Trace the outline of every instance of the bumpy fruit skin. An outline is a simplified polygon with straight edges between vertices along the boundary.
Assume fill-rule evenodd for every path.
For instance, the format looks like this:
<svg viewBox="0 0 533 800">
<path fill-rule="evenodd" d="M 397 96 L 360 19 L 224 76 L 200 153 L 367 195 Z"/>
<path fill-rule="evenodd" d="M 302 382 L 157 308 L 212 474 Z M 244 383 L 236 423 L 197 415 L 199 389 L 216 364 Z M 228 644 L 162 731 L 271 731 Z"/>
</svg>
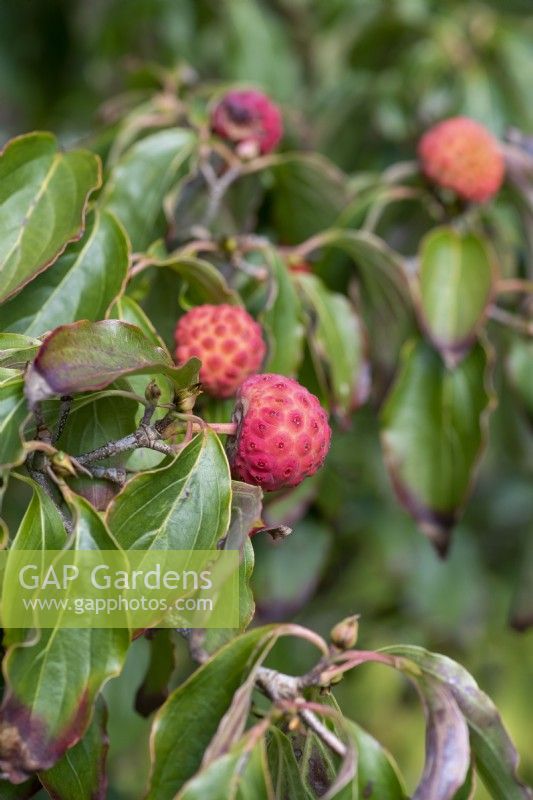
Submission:
<svg viewBox="0 0 533 800">
<path fill-rule="evenodd" d="M 237 152 L 241 155 L 251 157 L 272 152 L 278 144 L 282 136 L 283 131 L 281 114 L 277 106 L 264 94 L 255 90 L 234 90 L 227 93 L 214 108 L 211 118 L 211 127 L 213 131 L 223 138 L 235 144 Z"/>
<path fill-rule="evenodd" d="M 266 348 L 260 325 L 242 308 L 226 304 L 216 305 L 204 304 L 191 309 L 179 319 L 175 330 L 176 356 L 178 363 L 183 363 L 193 356 L 201 359 L 200 380 L 205 390 L 210 394 L 219 398 L 232 397 L 246 378 L 259 370 L 266 352 Z"/>
<path fill-rule="evenodd" d="M 496 139 L 481 125 L 468 117 L 455 117 L 444 121 L 434 126 L 423 135 L 418 145 L 418 153 L 423 171 L 427 177 L 442 187 L 452 189 L 465 200 L 481 203 L 487 201 L 497 193 L 503 181 L 505 168 L 503 155 Z"/>
<path fill-rule="evenodd" d="M 322 466 L 330 446 L 331 432 L 326 412 L 321 406 L 317 398 L 295 380 L 276 374 L 262 374 L 249 377 L 239 389 L 233 418 L 238 424 L 237 434 L 228 441 L 228 455 L 234 478 L 259 486 L 267 491 L 296 486 L 305 478 L 313 474 Z"/>
</svg>

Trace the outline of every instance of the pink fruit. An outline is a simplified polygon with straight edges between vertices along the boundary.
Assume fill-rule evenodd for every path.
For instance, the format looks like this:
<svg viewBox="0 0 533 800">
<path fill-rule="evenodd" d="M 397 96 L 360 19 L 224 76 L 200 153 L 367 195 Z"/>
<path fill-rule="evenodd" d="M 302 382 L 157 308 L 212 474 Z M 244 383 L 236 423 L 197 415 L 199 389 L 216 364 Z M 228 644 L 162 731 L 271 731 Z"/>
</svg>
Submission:
<svg viewBox="0 0 533 800">
<path fill-rule="evenodd" d="M 418 145 L 418 153 L 422 168 L 426 176 L 440 186 L 454 190 L 459 196 L 468 201 L 483 202 L 495 195 L 500 188 L 504 177 L 504 160 L 498 141 L 482 125 L 467 117 L 455 117 L 444 121 L 434 126 L 423 135 Z"/>
<path fill-rule="evenodd" d="M 270 153 L 275 149 L 282 136 L 282 118 L 278 107 L 264 94 L 255 90 L 234 90 L 227 93 L 219 102 L 214 109 L 211 116 L 211 129 L 220 136 L 236 145 L 237 152 L 242 156 L 252 157 L 257 155 Z"/>
<path fill-rule="evenodd" d="M 296 486 L 305 478 L 313 474 L 322 466 L 330 446 L 331 432 L 327 415 L 317 398 L 295 380 L 276 374 L 262 374 L 249 377 L 239 389 L 233 419 L 239 425 L 236 434 L 228 442 L 228 453 L 233 476 L 237 479 L 260 486 L 267 491 Z"/>
<path fill-rule="evenodd" d="M 260 325 L 241 307 L 226 304 L 216 305 L 205 304 L 191 309 L 179 319 L 175 330 L 176 356 L 178 363 L 183 363 L 193 356 L 201 359 L 200 380 L 207 392 L 215 397 L 224 398 L 232 396 L 245 379 L 260 369 L 266 350 Z"/>
</svg>

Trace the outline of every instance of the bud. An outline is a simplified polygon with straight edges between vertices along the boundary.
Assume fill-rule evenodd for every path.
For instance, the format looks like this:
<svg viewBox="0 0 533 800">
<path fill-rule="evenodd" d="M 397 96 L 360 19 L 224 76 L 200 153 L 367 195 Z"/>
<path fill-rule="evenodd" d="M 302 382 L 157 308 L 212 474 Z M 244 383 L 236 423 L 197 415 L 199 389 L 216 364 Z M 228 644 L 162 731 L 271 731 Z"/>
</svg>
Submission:
<svg viewBox="0 0 533 800">
<path fill-rule="evenodd" d="M 361 615 L 354 615 L 344 619 L 333 627 L 330 633 L 330 639 L 335 646 L 341 650 L 345 650 L 353 648 L 357 642 L 358 634 L 358 621 Z"/>
<path fill-rule="evenodd" d="M 145 390 L 145 398 L 147 402 L 151 405 L 156 404 L 161 396 L 161 390 L 155 380 L 152 380 L 147 386 Z"/>
<path fill-rule="evenodd" d="M 201 384 L 198 383 L 183 389 L 179 389 L 175 391 L 174 400 L 174 404 L 177 410 L 181 413 L 189 414 L 193 411 L 196 399 L 202 392 Z"/>
<path fill-rule="evenodd" d="M 62 478 L 73 477 L 77 477 L 77 472 L 71 460 L 67 454 L 62 451 L 56 451 L 50 460 L 52 469 L 55 474 Z"/>
</svg>

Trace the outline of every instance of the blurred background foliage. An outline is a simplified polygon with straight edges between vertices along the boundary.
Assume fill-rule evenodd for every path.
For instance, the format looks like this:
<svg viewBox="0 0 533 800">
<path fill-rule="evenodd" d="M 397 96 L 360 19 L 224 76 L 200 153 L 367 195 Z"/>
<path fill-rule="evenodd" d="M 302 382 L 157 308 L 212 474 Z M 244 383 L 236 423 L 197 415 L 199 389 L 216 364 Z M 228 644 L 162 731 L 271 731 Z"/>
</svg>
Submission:
<svg viewBox="0 0 533 800">
<path fill-rule="evenodd" d="M 0 140 L 33 128 L 54 129 L 65 143 L 82 140 L 106 118 L 100 104 L 119 92 L 150 90 L 160 67 L 178 70 L 188 79 L 255 82 L 283 105 L 288 133 L 287 144 L 323 152 L 350 174 L 379 170 L 413 155 L 419 132 L 436 119 L 461 112 L 477 118 L 501 136 L 509 126 L 533 133 L 533 105 L 531 101 L 533 10 L 531 0 L 263 0 L 2 0 L 0 7 Z M 328 464 L 314 485 L 303 483 L 297 506 L 308 510 L 289 539 L 277 545 L 260 535 L 254 541 L 258 564 L 254 578 L 259 621 L 295 619 L 324 633 L 340 618 L 357 611 L 362 614 L 360 645 L 373 648 L 401 641 L 420 644 L 461 661 L 497 703 L 521 753 L 523 778 L 533 783 L 533 749 L 530 696 L 533 679 L 533 640 L 531 632 L 518 633 L 509 626 L 510 608 L 532 614 L 533 565 L 523 555 L 523 542 L 533 536 L 531 409 L 519 414 L 500 375 L 494 376 L 501 402 L 491 419 L 490 446 L 483 459 L 472 500 L 455 534 L 449 558 L 443 563 L 393 498 L 379 448 L 375 413 L 364 407 L 356 413 L 351 428 L 337 432 Z M 364 666 L 344 680 L 336 692 L 347 715 L 362 723 L 394 752 L 412 787 L 422 763 L 423 725 L 417 698 L 396 676 L 377 666 Z M 148 767 L 147 740 L 149 723 L 131 709 L 132 690 L 141 683 L 149 652 L 143 639 L 133 646 L 124 675 L 109 686 L 111 749 L 111 800 L 137 798 Z M 291 643 L 278 647 L 278 665 L 287 671 L 304 669 L 308 653 Z M 285 519 L 292 512 L 278 501 L 268 510 L 270 520 Z M 177 681 L 191 667 L 179 642 Z M 19 509 L 12 506 L 6 516 L 18 517 Z M 486 797 L 481 787 L 475 798 Z"/>
</svg>

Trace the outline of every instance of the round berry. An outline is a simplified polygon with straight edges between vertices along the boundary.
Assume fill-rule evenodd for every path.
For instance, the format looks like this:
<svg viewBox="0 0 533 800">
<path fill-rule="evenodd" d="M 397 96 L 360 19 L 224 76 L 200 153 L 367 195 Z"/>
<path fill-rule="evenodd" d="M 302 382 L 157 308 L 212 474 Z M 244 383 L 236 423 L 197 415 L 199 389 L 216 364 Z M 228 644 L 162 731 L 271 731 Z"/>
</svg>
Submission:
<svg viewBox="0 0 533 800">
<path fill-rule="evenodd" d="M 266 348 L 260 325 L 241 307 L 226 304 L 216 305 L 205 304 L 191 309 L 180 318 L 175 329 L 176 357 L 178 363 L 183 363 L 193 356 L 201 359 L 200 380 L 207 393 L 219 398 L 231 397 L 246 378 L 259 370 L 266 352 Z"/>
<path fill-rule="evenodd" d="M 218 135 L 234 144 L 238 153 L 244 157 L 253 157 L 259 154 L 266 154 L 272 152 L 278 144 L 283 134 L 281 113 L 278 107 L 264 94 L 255 90 L 234 90 L 227 93 L 214 108 L 211 117 L 211 128 Z"/>
<path fill-rule="evenodd" d="M 321 406 L 317 398 L 295 380 L 276 374 L 262 374 L 249 377 L 239 389 L 233 417 L 238 426 L 236 434 L 228 440 L 228 455 L 234 478 L 260 486 L 267 491 L 296 486 L 305 478 L 313 474 L 322 466 L 330 446 L 331 432 L 326 412 Z"/>
<path fill-rule="evenodd" d="M 467 117 L 454 117 L 446 120 L 434 126 L 423 135 L 418 145 L 418 154 L 424 174 L 439 186 L 454 190 L 462 199 L 480 203 L 488 200 L 496 194 L 502 185 L 505 169 L 503 156 L 498 141 L 482 125 Z"/>
</svg>

